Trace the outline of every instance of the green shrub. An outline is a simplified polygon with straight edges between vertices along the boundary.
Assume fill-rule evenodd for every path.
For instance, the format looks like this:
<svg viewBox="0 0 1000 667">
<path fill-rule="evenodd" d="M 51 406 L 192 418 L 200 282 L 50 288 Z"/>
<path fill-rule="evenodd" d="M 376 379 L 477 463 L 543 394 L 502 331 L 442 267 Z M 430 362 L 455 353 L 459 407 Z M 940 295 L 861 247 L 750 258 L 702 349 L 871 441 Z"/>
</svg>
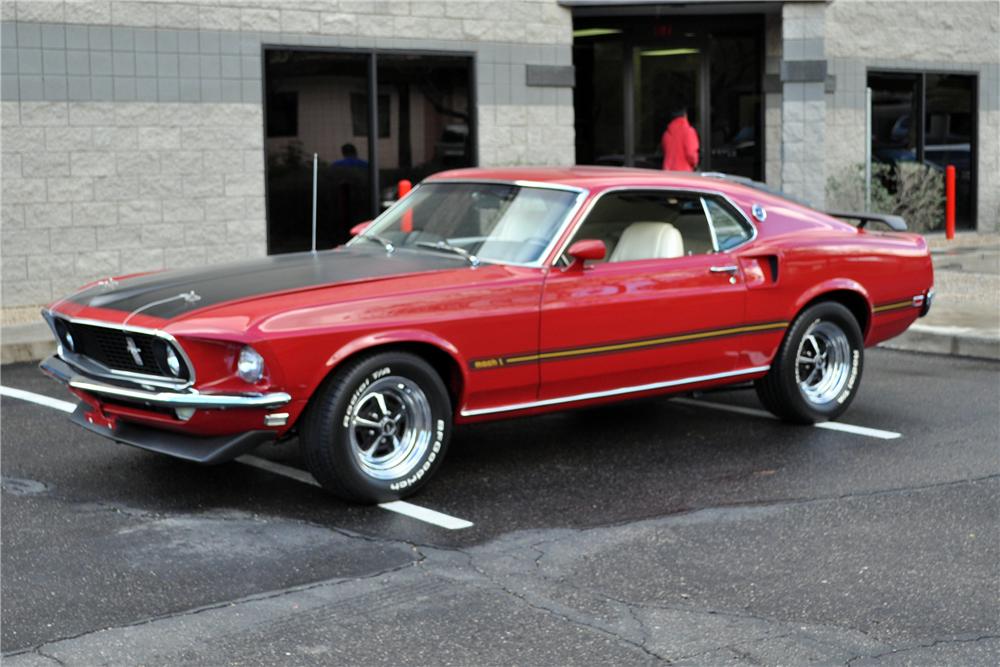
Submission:
<svg viewBox="0 0 1000 667">
<path fill-rule="evenodd" d="M 944 173 L 928 166 L 912 162 L 904 162 L 891 165 L 877 162 L 872 165 L 871 212 L 899 215 L 905 219 L 910 230 L 922 233 L 942 229 L 944 224 Z M 864 164 L 855 164 L 828 178 L 826 190 L 828 210 L 864 211 Z"/>
</svg>

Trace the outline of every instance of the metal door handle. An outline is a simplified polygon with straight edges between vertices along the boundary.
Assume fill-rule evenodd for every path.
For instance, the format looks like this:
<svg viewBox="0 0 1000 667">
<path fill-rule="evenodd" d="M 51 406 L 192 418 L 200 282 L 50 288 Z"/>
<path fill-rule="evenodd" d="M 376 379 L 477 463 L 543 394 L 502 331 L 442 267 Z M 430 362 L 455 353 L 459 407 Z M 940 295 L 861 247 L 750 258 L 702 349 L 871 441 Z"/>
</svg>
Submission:
<svg viewBox="0 0 1000 667">
<path fill-rule="evenodd" d="M 726 273 L 735 274 L 738 270 L 738 266 L 734 265 L 727 265 L 725 266 L 711 266 L 709 270 L 713 273 Z"/>
</svg>

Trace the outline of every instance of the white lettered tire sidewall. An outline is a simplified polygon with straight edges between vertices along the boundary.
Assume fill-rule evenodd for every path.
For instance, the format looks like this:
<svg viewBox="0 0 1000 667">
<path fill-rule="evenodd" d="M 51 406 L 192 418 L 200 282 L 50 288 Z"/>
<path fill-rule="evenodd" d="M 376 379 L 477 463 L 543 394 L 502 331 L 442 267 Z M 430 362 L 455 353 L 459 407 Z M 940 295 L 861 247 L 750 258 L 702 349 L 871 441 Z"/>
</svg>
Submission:
<svg viewBox="0 0 1000 667">
<path fill-rule="evenodd" d="M 419 490 L 433 475 L 439 467 L 447 449 L 452 427 L 452 410 L 450 397 L 442 379 L 434 368 L 418 356 L 404 352 L 384 352 L 365 357 L 348 364 L 326 381 L 313 400 L 301 432 L 301 447 L 309 470 L 326 489 L 347 500 L 367 502 L 385 502 L 409 496 Z M 405 473 L 397 477 L 377 478 L 367 470 L 355 450 L 357 446 L 351 437 L 352 417 L 370 387 L 388 378 L 399 378 L 419 388 L 429 407 L 429 440 L 405 462 Z"/>
<path fill-rule="evenodd" d="M 841 304 L 833 301 L 824 301 L 813 305 L 804 310 L 791 325 L 766 377 L 756 383 L 758 394 L 767 408 L 783 419 L 800 423 L 812 423 L 834 419 L 845 412 L 857 394 L 862 376 L 864 361 L 864 349 L 863 334 L 857 321 L 851 311 Z M 846 337 L 849 347 L 850 358 L 847 379 L 842 389 L 830 400 L 822 404 L 807 400 L 800 389 L 796 369 L 796 359 L 802 340 L 810 328 L 822 322 L 829 322 L 841 330 Z"/>
</svg>

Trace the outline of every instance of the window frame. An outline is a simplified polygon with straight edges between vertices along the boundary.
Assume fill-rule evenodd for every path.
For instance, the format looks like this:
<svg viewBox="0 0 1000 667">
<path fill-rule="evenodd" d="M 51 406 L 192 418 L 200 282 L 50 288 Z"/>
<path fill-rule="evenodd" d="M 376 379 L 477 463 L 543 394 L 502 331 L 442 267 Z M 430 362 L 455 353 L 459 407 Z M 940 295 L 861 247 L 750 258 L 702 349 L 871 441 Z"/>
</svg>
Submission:
<svg viewBox="0 0 1000 667">
<path fill-rule="evenodd" d="M 566 251 L 576 239 L 577 235 L 592 213 L 596 205 L 605 195 L 623 192 L 658 192 L 697 196 L 703 202 L 705 197 L 717 198 L 736 213 L 737 218 L 746 223 L 751 231 L 749 238 L 727 250 L 716 250 L 716 254 L 728 254 L 753 242 L 758 236 L 759 230 L 750 217 L 731 197 L 719 190 L 670 186 L 629 186 L 610 187 L 595 194 L 586 205 L 563 242 L 559 244 L 551 261 L 551 266 L 564 268 L 569 265 Z M 633 260 L 634 262 L 669 261 L 683 258 L 658 258 L 653 260 Z M 714 238 L 715 233 L 711 223 L 712 218 L 708 217 L 710 229 Z M 619 262 L 615 264 L 627 264 L 630 262 Z"/>
<path fill-rule="evenodd" d="M 724 249 L 719 248 L 718 233 L 714 225 L 714 218 L 709 209 L 707 200 L 711 198 L 720 206 L 725 210 L 729 208 L 735 208 L 738 212 L 740 209 L 734 205 L 729 207 L 724 203 L 713 197 L 702 195 L 700 198 L 709 227 L 715 249 L 715 254 L 726 253 L 739 247 L 747 243 L 756 236 L 756 227 L 744 216 L 736 214 L 730 213 L 738 224 L 745 229 L 749 227 L 750 232 L 748 237 L 730 248 Z M 741 220 L 747 224 L 741 224 Z"/>
<path fill-rule="evenodd" d="M 970 107 L 971 113 L 970 143 L 971 199 L 969 211 L 970 223 L 969 231 L 976 231 L 980 229 L 978 214 L 980 176 L 979 171 L 979 140 L 980 116 L 982 111 L 980 86 L 982 81 L 981 71 L 959 65 L 954 68 L 921 68 L 881 66 L 868 66 L 865 70 L 865 86 L 870 87 L 870 76 L 901 74 L 916 75 L 917 84 L 917 102 L 915 115 L 920 119 L 917 125 L 916 146 L 917 161 L 922 163 L 925 158 L 926 138 L 926 101 L 927 79 L 928 75 L 954 75 L 972 78 Z"/>
<path fill-rule="evenodd" d="M 479 111 L 479 83 L 478 66 L 482 58 L 475 49 L 382 48 L 377 47 L 321 46 L 299 44 L 263 39 L 257 52 L 260 59 L 262 121 L 261 126 L 262 145 L 260 151 L 264 160 L 264 187 L 267 255 L 278 254 L 272 251 L 273 246 L 272 237 L 274 221 L 270 213 L 270 180 L 268 168 L 267 97 L 271 80 L 267 74 L 267 59 L 269 51 L 315 52 L 365 57 L 366 63 L 366 92 L 369 101 L 368 110 L 369 128 L 375 127 L 376 132 L 368 131 L 368 177 L 371 189 L 369 207 L 371 218 L 376 218 L 384 212 L 381 208 L 381 191 L 383 187 L 379 173 L 378 126 L 379 90 L 378 75 L 379 57 L 410 56 L 444 57 L 466 60 L 468 65 L 469 147 L 469 157 L 470 167 L 478 167 L 480 162 L 479 139 L 480 124 Z"/>
</svg>

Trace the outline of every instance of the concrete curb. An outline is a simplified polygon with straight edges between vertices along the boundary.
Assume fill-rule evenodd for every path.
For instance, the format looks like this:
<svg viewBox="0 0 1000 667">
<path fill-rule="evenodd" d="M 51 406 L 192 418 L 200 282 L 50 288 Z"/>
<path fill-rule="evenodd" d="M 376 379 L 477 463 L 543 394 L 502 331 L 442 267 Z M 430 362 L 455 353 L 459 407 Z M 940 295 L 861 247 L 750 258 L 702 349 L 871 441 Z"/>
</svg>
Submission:
<svg viewBox="0 0 1000 667">
<path fill-rule="evenodd" d="M 55 352 L 56 343 L 47 325 L 43 322 L 5 326 L 0 329 L 0 363 L 5 364 L 40 360 Z"/>
<path fill-rule="evenodd" d="M 899 336 L 879 344 L 879 347 L 896 350 L 930 353 L 994 360 L 1000 360 L 1000 332 L 990 332 L 986 330 L 966 327 L 942 326 L 922 324 L 913 324 L 908 330 Z"/>
</svg>

